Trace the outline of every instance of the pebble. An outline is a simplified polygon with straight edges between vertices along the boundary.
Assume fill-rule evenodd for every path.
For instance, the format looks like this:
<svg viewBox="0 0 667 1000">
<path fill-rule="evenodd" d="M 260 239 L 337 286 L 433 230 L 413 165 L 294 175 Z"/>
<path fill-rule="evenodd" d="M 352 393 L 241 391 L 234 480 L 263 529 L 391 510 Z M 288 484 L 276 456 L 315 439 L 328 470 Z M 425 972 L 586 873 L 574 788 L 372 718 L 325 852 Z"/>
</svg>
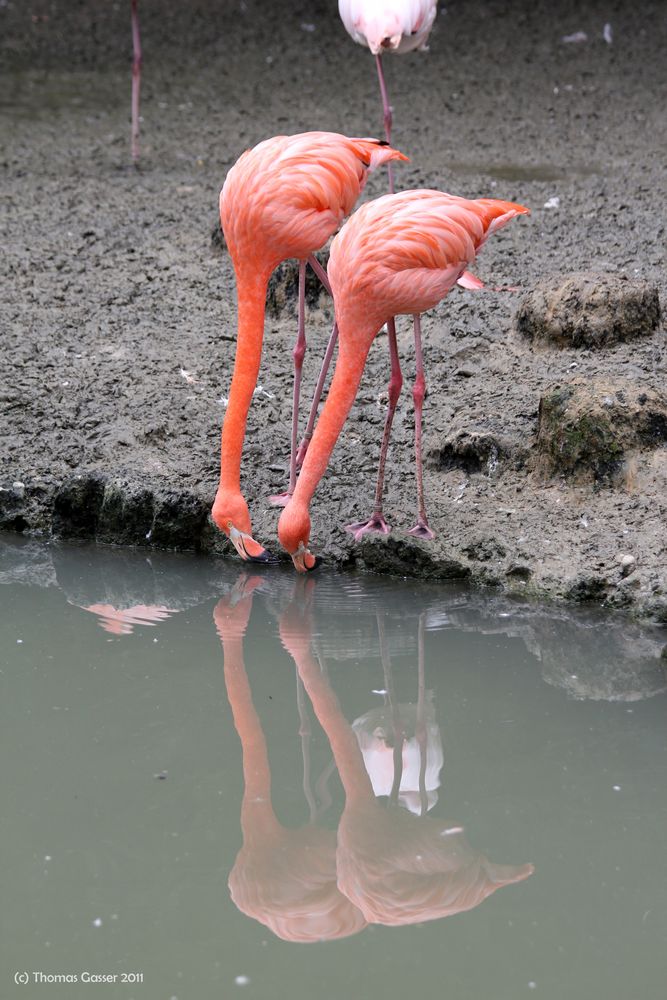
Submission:
<svg viewBox="0 0 667 1000">
<path fill-rule="evenodd" d="M 633 555 L 621 553 L 618 556 L 618 561 L 621 567 L 621 572 L 624 577 L 630 574 L 636 568 L 636 559 Z"/>
</svg>

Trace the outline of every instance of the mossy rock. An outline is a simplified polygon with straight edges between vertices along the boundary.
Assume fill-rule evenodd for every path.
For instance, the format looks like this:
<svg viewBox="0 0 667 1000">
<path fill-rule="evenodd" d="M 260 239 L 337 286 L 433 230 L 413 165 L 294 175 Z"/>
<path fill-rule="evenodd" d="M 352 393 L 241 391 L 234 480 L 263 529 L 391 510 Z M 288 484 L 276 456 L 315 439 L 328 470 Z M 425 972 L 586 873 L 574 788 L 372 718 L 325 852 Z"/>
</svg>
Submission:
<svg viewBox="0 0 667 1000">
<path fill-rule="evenodd" d="M 532 342 L 559 347 L 598 348 L 652 334 L 658 327 L 661 316 L 659 297 L 657 287 L 644 280 L 593 272 L 579 272 L 542 279 L 521 301 L 515 317 L 515 327 L 518 333 Z"/>
<path fill-rule="evenodd" d="M 622 470 L 625 459 L 633 452 L 653 449 L 667 444 L 667 394 L 630 384 L 578 379 L 566 384 L 556 385 L 546 391 L 540 400 L 537 439 L 538 466 L 544 472 L 611 484 Z"/>
<path fill-rule="evenodd" d="M 286 309 L 296 312 L 298 295 L 298 280 L 299 264 L 297 260 L 289 259 L 281 263 L 273 273 L 269 281 L 267 300 L 267 313 L 277 317 Z M 306 304 L 313 309 L 319 304 L 320 296 L 324 290 L 320 280 L 308 265 L 306 271 Z M 326 271 L 330 252 L 326 250 L 318 252 L 314 255 Z"/>
</svg>

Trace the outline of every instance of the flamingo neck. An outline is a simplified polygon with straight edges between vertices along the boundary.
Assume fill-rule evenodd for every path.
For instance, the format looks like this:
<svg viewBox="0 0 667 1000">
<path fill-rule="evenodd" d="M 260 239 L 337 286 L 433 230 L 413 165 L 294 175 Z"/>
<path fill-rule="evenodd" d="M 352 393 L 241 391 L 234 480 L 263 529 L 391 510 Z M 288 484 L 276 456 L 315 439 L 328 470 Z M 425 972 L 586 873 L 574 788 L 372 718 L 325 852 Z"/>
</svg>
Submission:
<svg viewBox="0 0 667 1000">
<path fill-rule="evenodd" d="M 375 798 L 372 785 L 365 767 L 363 757 L 356 737 L 341 709 L 338 699 L 309 652 L 295 657 L 298 670 L 312 704 L 318 720 L 324 730 L 329 741 L 346 797 L 346 806 L 356 803 L 375 803 Z"/>
<path fill-rule="evenodd" d="M 235 725 L 242 747 L 244 790 L 241 814 L 241 825 L 245 836 L 255 833 L 260 817 L 267 833 L 278 827 L 271 801 L 271 775 L 266 742 L 259 718 L 253 703 L 249 684 L 243 661 L 242 641 L 237 638 L 223 639 L 225 685 Z"/>
<path fill-rule="evenodd" d="M 240 492 L 240 467 L 247 416 L 257 381 L 261 359 L 265 316 L 265 305 L 269 272 L 242 267 L 237 269 L 238 322 L 237 344 L 232 382 L 221 436 L 221 467 L 220 488 Z"/>
<path fill-rule="evenodd" d="M 318 485 L 326 470 L 331 455 L 357 394 L 368 352 L 376 331 L 357 332 L 352 338 L 344 336 L 344 328 L 340 326 L 340 347 L 334 375 L 324 407 L 318 421 L 299 476 L 293 498 L 294 505 L 305 504 L 308 508 Z"/>
</svg>

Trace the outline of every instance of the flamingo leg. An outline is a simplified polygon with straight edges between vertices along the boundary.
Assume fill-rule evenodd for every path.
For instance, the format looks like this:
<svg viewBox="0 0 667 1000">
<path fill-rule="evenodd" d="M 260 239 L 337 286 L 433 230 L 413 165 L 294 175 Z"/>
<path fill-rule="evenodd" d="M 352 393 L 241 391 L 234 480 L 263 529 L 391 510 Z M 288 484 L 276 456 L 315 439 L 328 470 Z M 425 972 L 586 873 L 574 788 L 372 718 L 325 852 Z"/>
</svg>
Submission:
<svg viewBox="0 0 667 1000">
<path fill-rule="evenodd" d="M 319 404 L 335 347 L 338 337 L 338 329 L 336 324 L 334 323 L 323 359 L 310 410 L 305 432 L 298 449 L 296 460 L 297 472 L 301 468 L 314 430 Z M 309 255 L 308 262 L 328 293 L 331 294 L 331 289 L 326 271 L 314 255 Z"/>
<path fill-rule="evenodd" d="M 383 105 L 385 134 L 387 142 L 391 145 L 391 132 L 393 120 L 393 110 L 389 102 L 388 96 L 382 63 L 382 57 L 379 53 L 375 56 L 379 83 Z M 390 193 L 394 193 L 394 183 L 392 165 L 388 162 L 387 167 Z"/>
<path fill-rule="evenodd" d="M 384 428 L 380 454 L 373 512 L 370 519 L 365 522 L 359 522 L 348 525 L 346 529 L 354 535 L 355 541 L 359 541 L 367 531 L 376 531 L 385 534 L 389 534 L 390 528 L 383 514 L 383 492 L 387 451 L 395 412 L 403 381 L 398 353 L 395 325 L 393 318 L 387 322 L 387 326 L 391 366 L 391 375 L 388 390 L 388 406 Z"/>
<path fill-rule="evenodd" d="M 413 390 L 413 394 L 415 417 L 415 453 L 417 492 L 418 518 L 417 524 L 410 530 L 410 534 L 429 540 L 435 537 L 428 524 L 424 502 L 422 456 L 422 409 L 425 392 L 425 382 L 421 338 L 421 324 L 419 314 L 414 314 L 414 330 L 416 365 L 416 375 Z"/>
<path fill-rule="evenodd" d="M 131 0 L 131 17 L 133 48 L 132 81 L 131 114 L 132 119 L 131 130 L 131 155 L 134 166 L 138 166 L 139 154 L 139 106 L 141 77 L 142 57 L 138 13 L 138 0 Z"/>
<path fill-rule="evenodd" d="M 319 405 L 338 336 L 338 329 L 334 322 L 323 360 L 309 414 L 306 430 L 297 451 L 294 437 L 298 428 L 298 395 L 296 386 L 297 372 L 297 349 L 300 353 L 301 361 L 299 365 L 298 380 L 300 386 L 302 360 L 305 349 L 305 262 L 300 262 L 299 281 L 299 322 L 303 324 L 303 352 L 299 346 L 299 340 L 295 349 L 295 408 L 293 412 L 291 460 L 290 465 L 290 484 L 287 492 L 268 498 L 274 506 L 286 506 L 293 493 L 297 474 L 303 462 L 313 433 Z M 331 289 L 326 271 L 313 254 L 310 254 L 307 261 L 327 292 L 331 295 Z M 301 266 L 303 263 L 304 269 L 302 290 Z"/>
<path fill-rule="evenodd" d="M 419 749 L 420 758 L 419 781 L 420 815 L 425 816 L 428 810 L 428 799 L 426 787 L 427 747 L 427 737 L 425 717 L 425 701 L 426 695 L 424 661 L 424 612 L 419 615 L 418 630 L 418 691 L 416 737 Z"/>
<path fill-rule="evenodd" d="M 379 641 L 380 653 L 383 670 L 385 689 L 390 707 L 392 721 L 393 755 L 393 776 L 392 787 L 389 798 L 393 804 L 397 804 L 403 773 L 403 751 L 405 739 L 405 734 L 397 704 L 393 680 L 391 661 L 387 645 L 383 619 L 379 611 L 376 615 Z"/>
<path fill-rule="evenodd" d="M 287 492 L 269 497 L 269 501 L 276 506 L 285 506 L 292 497 L 296 483 L 296 466 L 299 404 L 302 369 L 306 347 L 305 328 L 305 292 L 306 260 L 299 260 L 298 292 L 298 316 L 297 339 L 293 350 L 294 370 L 293 403 L 290 461 L 290 473 L 289 484 Z"/>
</svg>

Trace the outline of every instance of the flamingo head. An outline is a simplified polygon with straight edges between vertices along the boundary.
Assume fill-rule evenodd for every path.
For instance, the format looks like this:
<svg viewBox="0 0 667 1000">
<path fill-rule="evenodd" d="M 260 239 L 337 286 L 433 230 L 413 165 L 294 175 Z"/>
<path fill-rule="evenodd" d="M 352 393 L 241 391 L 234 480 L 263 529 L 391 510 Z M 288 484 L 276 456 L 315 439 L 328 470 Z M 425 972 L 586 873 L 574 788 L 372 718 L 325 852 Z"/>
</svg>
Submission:
<svg viewBox="0 0 667 1000">
<path fill-rule="evenodd" d="M 213 520 L 219 529 L 225 533 L 232 543 L 240 557 L 245 561 L 260 563 L 265 563 L 273 561 L 272 555 L 251 536 L 251 523 L 247 504 L 240 493 L 220 488 L 217 493 L 211 513 Z"/>
<path fill-rule="evenodd" d="M 300 504 L 292 499 L 284 509 L 278 524 L 278 534 L 281 545 L 289 553 L 298 572 L 305 573 L 316 569 L 321 562 L 321 558 L 313 556 L 308 548 L 311 526 L 311 522 L 307 506 Z"/>
</svg>

